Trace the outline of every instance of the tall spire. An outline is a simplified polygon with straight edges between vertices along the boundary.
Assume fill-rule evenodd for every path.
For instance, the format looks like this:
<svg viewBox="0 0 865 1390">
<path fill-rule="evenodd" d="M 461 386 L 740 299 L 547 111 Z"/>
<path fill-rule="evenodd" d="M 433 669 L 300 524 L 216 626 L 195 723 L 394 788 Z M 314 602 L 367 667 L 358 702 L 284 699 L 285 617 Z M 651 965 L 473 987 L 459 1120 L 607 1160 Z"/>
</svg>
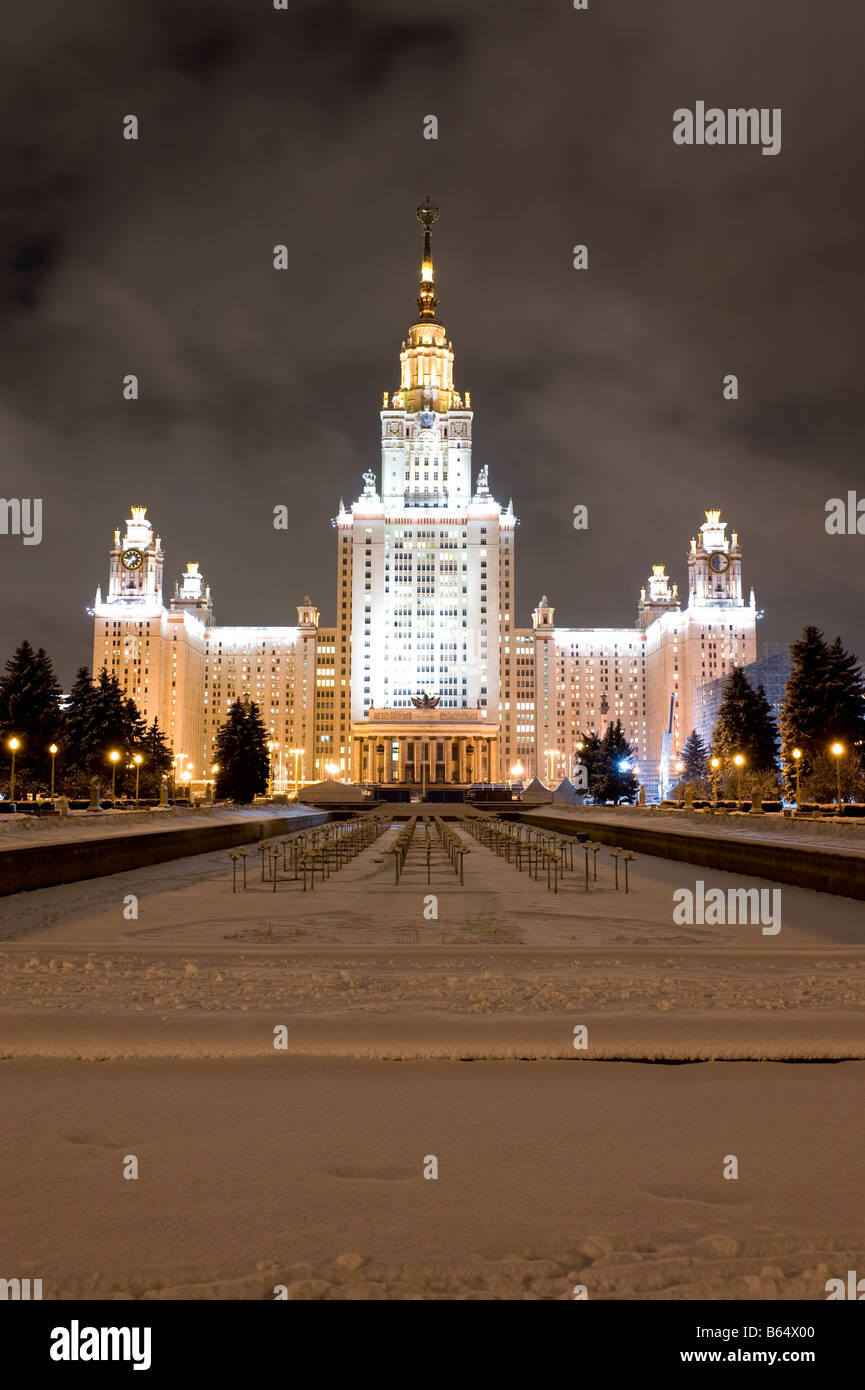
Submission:
<svg viewBox="0 0 865 1390">
<path fill-rule="evenodd" d="M 439 207 L 427 197 L 426 201 L 418 205 L 416 212 L 418 220 L 424 227 L 424 249 L 421 273 L 420 293 L 417 300 L 421 321 L 434 321 L 438 301 L 435 295 L 434 274 L 431 246 L 431 229 L 439 214 Z"/>
</svg>

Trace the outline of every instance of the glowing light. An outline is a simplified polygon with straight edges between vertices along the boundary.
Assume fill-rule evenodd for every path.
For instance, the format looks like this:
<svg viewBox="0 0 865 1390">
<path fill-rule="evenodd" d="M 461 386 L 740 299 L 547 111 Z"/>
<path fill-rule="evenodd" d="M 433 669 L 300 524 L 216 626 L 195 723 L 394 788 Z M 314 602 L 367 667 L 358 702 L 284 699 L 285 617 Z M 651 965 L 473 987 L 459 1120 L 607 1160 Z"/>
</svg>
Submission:
<svg viewBox="0 0 865 1390">
<path fill-rule="evenodd" d="M 8 745 L 9 749 L 13 751 L 17 750 L 20 746 L 20 742 L 17 737 L 13 737 L 8 740 Z"/>
<path fill-rule="evenodd" d="M 792 757 L 797 761 L 802 757 L 802 751 L 798 748 L 794 748 L 792 751 Z"/>
<path fill-rule="evenodd" d="M 836 742 L 831 745 L 831 751 L 834 756 L 838 757 L 842 756 L 845 750 L 843 744 Z"/>
</svg>

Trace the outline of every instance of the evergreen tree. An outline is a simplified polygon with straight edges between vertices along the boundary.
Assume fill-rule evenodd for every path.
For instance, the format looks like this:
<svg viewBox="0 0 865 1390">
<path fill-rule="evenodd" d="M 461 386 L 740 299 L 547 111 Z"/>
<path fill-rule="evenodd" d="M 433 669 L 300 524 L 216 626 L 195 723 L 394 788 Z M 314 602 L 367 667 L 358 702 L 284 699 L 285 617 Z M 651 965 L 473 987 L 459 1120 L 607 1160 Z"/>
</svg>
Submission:
<svg viewBox="0 0 865 1390">
<path fill-rule="evenodd" d="M 820 781 L 825 780 L 823 761 L 832 742 L 840 741 L 849 756 L 861 764 L 865 750 L 865 707 L 862 672 L 856 658 L 846 651 L 839 636 L 829 645 L 817 627 L 809 626 L 791 647 L 792 669 L 786 686 L 781 716 L 782 754 L 789 793 L 795 786 L 793 748 L 801 748 L 800 777 L 807 779 L 815 775 L 820 766 Z"/>
<path fill-rule="evenodd" d="M 579 741 L 583 743 L 583 748 L 579 755 L 579 761 L 586 769 L 586 784 L 582 789 L 593 795 L 593 787 L 597 778 L 601 746 L 601 737 L 593 730 L 587 735 L 581 735 Z"/>
<path fill-rule="evenodd" d="M 31 791 L 47 791 L 50 784 L 50 744 L 61 744 L 64 730 L 64 718 L 61 706 L 61 690 L 50 659 L 41 647 L 36 652 L 25 639 L 5 664 L 6 673 L 0 680 L 0 738 L 4 765 L 12 762 L 7 745 L 10 737 L 15 736 L 21 742 L 16 754 L 16 794 Z"/>
<path fill-rule="evenodd" d="M 87 770 L 87 760 L 91 740 L 90 723 L 93 694 L 93 682 L 89 668 L 81 667 L 77 672 L 65 710 L 66 720 L 66 732 L 64 752 L 64 790 L 72 794 L 82 794 L 86 792 L 90 774 Z"/>
<path fill-rule="evenodd" d="M 696 730 L 692 730 L 685 743 L 682 754 L 682 761 L 684 765 L 684 779 L 690 782 L 703 780 L 707 773 L 709 753 L 701 737 Z"/>
<path fill-rule="evenodd" d="M 149 726 L 134 750 L 143 756 L 140 772 L 139 792 L 142 797 L 158 797 L 164 776 L 171 770 L 173 763 L 172 755 L 164 734 L 155 717 L 153 723 Z M 131 779 L 134 790 L 134 773 Z"/>
<path fill-rule="evenodd" d="M 590 773 L 590 790 L 595 801 L 603 804 L 609 800 L 616 804 L 621 801 L 634 802 L 637 792 L 637 782 L 633 770 L 635 751 L 624 735 L 621 720 L 609 724 L 595 756 L 593 773 Z"/>
<path fill-rule="evenodd" d="M 245 804 L 252 801 L 255 794 L 264 792 L 267 786 L 269 758 L 266 745 L 267 735 L 257 704 L 246 700 L 239 700 L 232 705 L 227 718 L 218 731 L 214 745 L 215 760 L 220 768 L 216 778 L 216 794 L 218 799 L 226 799 Z"/>
<path fill-rule="evenodd" d="M 823 635 L 814 625 L 804 627 L 801 638 L 791 645 L 791 672 L 786 685 L 781 711 L 782 763 L 787 774 L 788 786 L 795 785 L 792 752 L 795 747 L 801 748 L 800 775 L 810 776 L 816 758 L 825 749 L 827 741 L 827 712 L 824 687 L 830 663 L 829 651 Z"/>
<path fill-rule="evenodd" d="M 762 684 L 755 691 L 741 667 L 733 667 L 729 675 L 713 734 L 712 753 L 720 758 L 726 771 L 737 753 L 745 756 L 745 765 L 751 773 L 772 772 L 776 763 L 778 739 L 776 723 Z"/>
<path fill-rule="evenodd" d="M 862 670 L 856 657 L 844 649 L 840 637 L 836 637 L 828 649 L 827 697 L 830 741 L 839 740 L 851 756 L 861 763 L 865 749 L 865 697 Z"/>
</svg>

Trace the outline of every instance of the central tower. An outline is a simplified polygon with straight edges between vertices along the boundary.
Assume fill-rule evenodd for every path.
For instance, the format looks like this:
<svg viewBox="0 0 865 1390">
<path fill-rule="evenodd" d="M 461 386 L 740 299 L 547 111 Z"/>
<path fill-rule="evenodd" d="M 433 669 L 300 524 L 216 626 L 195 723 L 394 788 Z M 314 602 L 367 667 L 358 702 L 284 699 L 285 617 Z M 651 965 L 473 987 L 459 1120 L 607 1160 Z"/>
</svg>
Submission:
<svg viewBox="0 0 865 1390">
<path fill-rule="evenodd" d="M 354 775 L 372 781 L 415 781 L 418 767 L 428 767 L 429 781 L 491 780 L 494 767 L 494 744 L 500 717 L 500 675 L 508 655 L 512 621 L 514 513 L 511 506 L 504 510 L 490 493 L 486 466 L 472 485 L 472 413 L 469 393 L 462 394 L 454 385 L 454 353 L 444 325 L 439 322 L 431 232 L 440 211 L 428 199 L 417 207 L 417 218 L 424 229 L 417 316 L 401 346 L 399 387 L 383 394 L 381 413 L 381 491 L 371 470 L 364 474 L 364 492 L 349 510 L 341 504 L 336 523 L 340 533 L 339 611 L 345 624 L 343 678 L 349 683 Z M 458 726 L 474 729 L 478 738 L 453 738 Z M 422 695 L 436 698 L 437 706 L 412 704 Z M 411 724 L 408 749 L 397 726 Z"/>
<path fill-rule="evenodd" d="M 437 300 L 431 244 L 431 229 L 438 216 L 438 208 L 428 201 L 417 208 L 417 218 L 425 228 L 418 303 L 419 319 L 411 327 L 400 351 L 400 385 L 392 394 L 385 391 L 381 413 L 382 473 L 382 496 L 385 506 L 433 508 L 466 505 L 471 497 L 471 415 L 469 395 L 464 401 L 453 382 L 454 353 L 444 325 L 436 321 Z"/>
</svg>

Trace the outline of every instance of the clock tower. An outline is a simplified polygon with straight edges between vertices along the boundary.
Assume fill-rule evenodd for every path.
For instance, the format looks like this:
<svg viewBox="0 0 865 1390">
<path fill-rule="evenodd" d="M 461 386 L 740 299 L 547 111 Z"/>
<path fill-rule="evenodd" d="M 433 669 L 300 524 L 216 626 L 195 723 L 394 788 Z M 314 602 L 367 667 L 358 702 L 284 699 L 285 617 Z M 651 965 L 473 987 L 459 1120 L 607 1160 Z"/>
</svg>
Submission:
<svg viewBox="0 0 865 1390">
<path fill-rule="evenodd" d="M 108 604 L 141 605 L 157 609 L 162 603 L 163 555 L 160 536 L 154 537 L 152 525 L 146 519 L 146 507 L 132 507 L 122 540 L 119 528 L 114 533 L 114 542 L 110 556 L 109 586 L 106 600 Z"/>
<path fill-rule="evenodd" d="M 727 523 L 720 520 L 720 510 L 706 510 L 706 520 L 700 528 L 699 539 L 692 539 L 688 560 L 690 608 L 726 608 L 743 606 L 741 559 L 737 532 L 732 532 L 732 539 L 727 538 Z"/>
</svg>

